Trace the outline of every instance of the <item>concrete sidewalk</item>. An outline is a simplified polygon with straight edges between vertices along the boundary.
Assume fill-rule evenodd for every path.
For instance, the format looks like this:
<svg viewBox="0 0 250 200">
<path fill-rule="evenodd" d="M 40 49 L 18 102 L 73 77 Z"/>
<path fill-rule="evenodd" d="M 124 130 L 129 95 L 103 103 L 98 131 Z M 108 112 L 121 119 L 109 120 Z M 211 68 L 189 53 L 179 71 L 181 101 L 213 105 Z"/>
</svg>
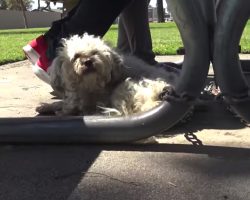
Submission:
<svg viewBox="0 0 250 200">
<path fill-rule="evenodd" d="M 36 146 L 16 146 L 4 145 L 0 146 L 0 199 L 7 200 L 45 200 L 43 199 L 54 200 L 109 199 L 134 199 L 203 200 L 221 199 L 246 200 L 250 199 L 250 148 L 250 128 L 245 126 L 227 110 L 224 104 L 208 101 L 199 105 L 196 110 L 191 122 L 174 127 L 166 132 L 175 135 L 170 137 L 165 135 L 157 137 L 158 144 L 146 145 L 118 145 L 108 146 L 98 145 Z M 54 97 L 49 93 L 53 90 L 33 75 L 30 64 L 26 61 L 0 66 L 0 117 L 31 117 L 36 116 L 35 107 L 41 102 L 46 102 Z M 175 61 L 183 58 L 178 56 L 165 56 L 156 58 L 161 61 Z M 195 141 L 196 146 L 190 141 Z"/>
</svg>

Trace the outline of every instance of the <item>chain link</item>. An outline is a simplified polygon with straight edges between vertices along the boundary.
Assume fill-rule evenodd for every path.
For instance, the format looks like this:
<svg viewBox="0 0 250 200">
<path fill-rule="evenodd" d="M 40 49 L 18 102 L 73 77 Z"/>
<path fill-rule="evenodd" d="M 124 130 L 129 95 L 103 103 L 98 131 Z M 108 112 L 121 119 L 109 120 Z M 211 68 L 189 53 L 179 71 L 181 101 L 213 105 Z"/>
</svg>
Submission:
<svg viewBox="0 0 250 200">
<path fill-rule="evenodd" d="M 184 134 L 185 138 L 195 146 L 203 146 L 202 141 L 198 139 L 196 135 L 192 132 L 188 132 Z"/>
</svg>

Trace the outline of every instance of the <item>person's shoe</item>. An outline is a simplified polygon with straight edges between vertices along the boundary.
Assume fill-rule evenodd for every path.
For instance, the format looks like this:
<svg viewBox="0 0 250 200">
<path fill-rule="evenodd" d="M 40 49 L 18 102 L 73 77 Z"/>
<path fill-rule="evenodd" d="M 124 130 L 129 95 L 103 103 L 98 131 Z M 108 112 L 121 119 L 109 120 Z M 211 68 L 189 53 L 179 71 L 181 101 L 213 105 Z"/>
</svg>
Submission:
<svg viewBox="0 0 250 200">
<path fill-rule="evenodd" d="M 42 35 L 37 38 L 31 41 L 30 43 L 23 47 L 23 50 L 26 56 L 32 64 L 33 64 L 32 69 L 36 76 L 45 82 L 49 84 L 50 84 L 49 77 L 47 71 L 51 63 L 47 57 L 46 54 L 47 48 L 48 50 L 48 45 L 46 41 L 45 36 Z"/>
<path fill-rule="evenodd" d="M 23 47 L 23 50 L 26 56 L 32 64 L 35 64 L 38 60 L 39 58 L 45 54 L 48 47 L 46 40 L 44 35 L 42 35 L 28 43 L 27 45 Z"/>
<path fill-rule="evenodd" d="M 48 74 L 48 69 L 51 64 L 51 63 L 46 56 L 46 55 L 42 56 L 41 56 L 35 64 L 35 65 L 32 66 L 32 69 L 36 76 L 45 82 L 49 84 L 50 84 L 50 78 Z"/>
</svg>

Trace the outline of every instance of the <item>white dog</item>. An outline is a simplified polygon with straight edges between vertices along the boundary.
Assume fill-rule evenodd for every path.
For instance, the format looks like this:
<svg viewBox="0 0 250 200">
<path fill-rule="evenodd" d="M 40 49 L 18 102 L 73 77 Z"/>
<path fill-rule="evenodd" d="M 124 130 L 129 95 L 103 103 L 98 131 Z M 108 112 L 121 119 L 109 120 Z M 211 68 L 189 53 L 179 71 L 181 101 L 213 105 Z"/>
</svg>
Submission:
<svg viewBox="0 0 250 200">
<path fill-rule="evenodd" d="M 165 87 L 172 87 L 175 83 L 177 78 L 177 74 L 173 72 L 168 72 L 164 69 L 155 67 L 147 64 L 141 60 L 132 56 L 119 55 L 116 51 L 106 44 L 100 38 L 85 34 L 81 36 L 76 35 L 62 41 L 62 46 L 58 50 L 57 55 L 49 69 L 49 73 L 51 81 L 51 86 L 57 91 L 63 93 L 62 102 L 57 102 L 50 104 L 43 104 L 36 109 L 40 113 L 54 112 L 58 115 L 81 115 L 103 113 L 111 115 L 127 115 L 146 111 L 158 105 L 162 101 L 159 97 Z"/>
</svg>

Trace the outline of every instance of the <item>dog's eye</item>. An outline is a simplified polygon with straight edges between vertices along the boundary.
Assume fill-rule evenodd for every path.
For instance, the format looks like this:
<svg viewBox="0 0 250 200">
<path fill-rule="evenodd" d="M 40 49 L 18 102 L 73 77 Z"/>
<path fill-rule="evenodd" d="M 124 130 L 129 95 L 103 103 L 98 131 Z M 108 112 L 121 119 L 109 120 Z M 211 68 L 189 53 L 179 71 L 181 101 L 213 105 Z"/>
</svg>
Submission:
<svg viewBox="0 0 250 200">
<path fill-rule="evenodd" d="M 74 55 L 73 61 L 74 61 L 80 57 L 81 57 L 81 54 L 77 53 Z"/>
<path fill-rule="evenodd" d="M 99 51 L 95 50 L 90 53 L 93 55 L 94 55 L 98 53 L 98 52 Z"/>
</svg>

